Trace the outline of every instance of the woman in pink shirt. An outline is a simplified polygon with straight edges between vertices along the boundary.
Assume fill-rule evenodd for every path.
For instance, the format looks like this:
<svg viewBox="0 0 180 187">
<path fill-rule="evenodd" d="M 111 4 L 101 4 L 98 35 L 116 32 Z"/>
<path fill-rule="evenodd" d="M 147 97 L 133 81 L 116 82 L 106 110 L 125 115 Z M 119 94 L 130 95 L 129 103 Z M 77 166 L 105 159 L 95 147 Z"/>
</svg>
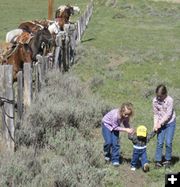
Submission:
<svg viewBox="0 0 180 187">
<path fill-rule="evenodd" d="M 172 143 L 174 135 L 176 124 L 176 115 L 174 109 L 172 96 L 171 98 L 167 93 L 167 89 L 165 85 L 161 84 L 157 86 L 156 91 L 156 96 L 153 100 L 154 123 L 154 130 L 157 130 L 157 142 L 155 158 L 156 163 L 155 165 L 157 168 L 162 166 L 169 167 L 170 165 L 172 154 Z M 164 140 L 166 145 L 165 160 L 166 161 L 162 162 L 162 155 Z"/>
<path fill-rule="evenodd" d="M 129 124 L 129 118 L 132 116 L 133 112 L 133 105 L 130 103 L 123 103 L 120 108 L 114 109 L 109 112 L 103 117 L 102 122 L 102 134 L 105 142 L 104 143 L 103 149 L 104 151 L 105 161 L 109 161 L 111 160 L 113 165 L 115 166 L 119 166 L 120 156 L 120 152 L 119 135 L 119 131 L 130 133 L 134 132 L 133 131 Z M 122 123 L 124 126 L 123 128 L 121 125 Z"/>
</svg>

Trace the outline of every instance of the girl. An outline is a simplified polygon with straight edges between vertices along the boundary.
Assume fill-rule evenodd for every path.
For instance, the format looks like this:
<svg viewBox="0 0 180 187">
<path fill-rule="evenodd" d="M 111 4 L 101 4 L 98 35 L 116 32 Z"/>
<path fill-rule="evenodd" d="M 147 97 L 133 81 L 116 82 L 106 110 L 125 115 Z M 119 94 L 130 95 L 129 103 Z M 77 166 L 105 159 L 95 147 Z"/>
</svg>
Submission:
<svg viewBox="0 0 180 187">
<path fill-rule="evenodd" d="M 120 156 L 120 152 L 119 135 L 119 131 L 130 133 L 132 133 L 134 129 L 130 128 L 129 121 L 130 118 L 133 114 L 133 105 L 130 103 L 123 103 L 120 108 L 114 109 L 109 112 L 103 117 L 102 122 L 102 134 L 105 142 L 104 143 L 104 147 L 103 147 L 105 159 L 105 161 L 109 161 L 111 160 L 113 165 L 115 166 L 119 166 Z M 124 126 L 124 127 L 121 126 L 122 122 Z"/>
<path fill-rule="evenodd" d="M 167 94 L 167 90 L 165 85 L 161 84 L 157 86 L 156 91 L 156 96 L 153 100 L 154 121 L 154 130 L 158 130 L 157 135 L 157 142 L 155 158 L 156 163 L 155 165 L 156 167 L 160 167 L 163 165 L 169 168 L 172 155 L 172 143 L 174 135 L 176 124 L 176 115 L 174 110 L 173 101 L 172 97 L 171 97 Z M 166 145 L 165 161 L 163 163 L 162 160 L 162 153 L 164 141 L 165 141 Z"/>
</svg>

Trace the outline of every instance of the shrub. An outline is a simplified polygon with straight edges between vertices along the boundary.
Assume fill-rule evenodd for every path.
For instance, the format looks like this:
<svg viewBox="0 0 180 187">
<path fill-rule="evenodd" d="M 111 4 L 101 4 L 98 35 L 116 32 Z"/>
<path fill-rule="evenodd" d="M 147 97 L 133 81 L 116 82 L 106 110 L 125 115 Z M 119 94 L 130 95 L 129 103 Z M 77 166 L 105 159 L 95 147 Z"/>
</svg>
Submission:
<svg viewBox="0 0 180 187">
<path fill-rule="evenodd" d="M 91 94 L 86 85 L 83 85 L 74 75 L 66 74 L 62 76 L 59 72 L 50 72 L 47 78 L 46 87 L 43 87 L 29 110 L 24 117 L 21 127 L 16 130 L 16 140 L 18 144 L 18 148 L 13 156 L 8 155 L 8 158 L 5 153 L 1 156 L 0 165 L 0 175 L 3 176 L 0 180 L 0 186 L 9 186 L 13 185 L 18 186 L 41 186 L 45 187 L 54 186 L 58 187 L 61 186 L 102 186 L 102 179 L 105 174 L 100 168 L 103 162 L 99 159 L 100 153 L 95 142 L 91 138 L 93 134 L 93 129 L 100 124 L 102 116 L 106 112 L 108 105 L 101 101 L 99 97 Z"/>
</svg>

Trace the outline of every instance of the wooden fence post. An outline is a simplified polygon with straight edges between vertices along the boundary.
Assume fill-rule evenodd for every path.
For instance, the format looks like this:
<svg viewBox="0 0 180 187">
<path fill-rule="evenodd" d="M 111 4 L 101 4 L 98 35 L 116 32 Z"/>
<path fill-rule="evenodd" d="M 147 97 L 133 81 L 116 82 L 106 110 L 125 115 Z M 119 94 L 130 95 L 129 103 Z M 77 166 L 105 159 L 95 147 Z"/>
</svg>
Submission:
<svg viewBox="0 0 180 187">
<path fill-rule="evenodd" d="M 48 20 L 52 20 L 53 16 L 53 10 L 54 4 L 54 0 L 48 0 Z"/>
<path fill-rule="evenodd" d="M 13 72 L 12 65 L 4 65 L 0 67 L 1 77 L 1 85 L 0 87 L 2 88 L 1 95 L 3 102 L 4 100 L 2 107 L 1 105 L 2 111 L 2 121 L 3 127 L 2 125 L 3 133 L 3 137 L 4 143 L 8 146 L 5 146 L 9 152 L 10 151 L 12 154 L 14 151 L 15 144 L 14 139 L 14 100 L 13 81 Z"/>
<path fill-rule="evenodd" d="M 17 119 L 18 123 L 22 118 L 23 110 L 23 78 L 22 71 L 19 71 L 17 75 L 17 86 L 18 84 L 17 91 Z"/>
<path fill-rule="evenodd" d="M 32 100 L 32 73 L 31 64 L 29 63 L 24 63 L 24 69 L 23 67 L 24 71 L 24 107 L 25 111 L 30 107 Z"/>
<path fill-rule="evenodd" d="M 79 43 L 81 40 L 81 23 L 80 19 L 81 21 L 80 17 L 77 23 L 77 28 L 78 26 L 77 30 L 78 34 L 76 35 L 78 35 L 77 39 L 77 43 Z"/>
<path fill-rule="evenodd" d="M 35 94 L 34 92 L 35 98 L 38 94 L 38 93 L 40 90 L 39 75 L 38 70 L 38 64 L 35 64 L 34 68 L 35 72 Z"/>
<path fill-rule="evenodd" d="M 47 56 L 43 56 L 45 68 L 45 73 L 46 75 L 50 67 L 48 57 Z"/>
<path fill-rule="evenodd" d="M 38 67 L 39 79 L 41 86 L 43 84 L 45 80 L 46 66 L 44 59 L 41 55 L 37 55 L 36 57 L 38 61 Z"/>
<path fill-rule="evenodd" d="M 4 66 L 2 65 L 0 65 L 0 81 L 1 79 L 0 84 L 0 97 L 2 97 L 3 99 L 5 91 L 4 86 Z M 3 106 L 0 106 L 1 112 L 1 123 L 2 121 L 1 125 L 2 123 L 1 129 L 1 133 L 4 137 L 4 133 L 6 129 L 5 128 L 3 123 L 4 119 L 3 107 L 2 109 Z M 2 146 L 4 143 L 5 142 L 2 142 Z M 1 140 L 4 141 L 4 139 Z M 2 102 L 2 99 L 1 100 Z"/>
</svg>

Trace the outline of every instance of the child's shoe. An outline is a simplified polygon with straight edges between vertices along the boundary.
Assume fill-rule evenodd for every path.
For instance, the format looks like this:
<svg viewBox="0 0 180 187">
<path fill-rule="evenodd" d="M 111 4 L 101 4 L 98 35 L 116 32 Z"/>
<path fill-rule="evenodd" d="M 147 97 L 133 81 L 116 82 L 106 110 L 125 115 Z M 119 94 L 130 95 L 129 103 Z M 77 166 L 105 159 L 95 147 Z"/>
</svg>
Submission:
<svg viewBox="0 0 180 187">
<path fill-rule="evenodd" d="M 162 166 L 161 162 L 157 161 L 155 164 L 155 168 L 158 169 L 162 167 Z"/>
<path fill-rule="evenodd" d="M 131 171 L 135 171 L 137 169 L 133 166 L 131 166 Z"/>
<path fill-rule="evenodd" d="M 110 163 L 110 158 L 108 157 L 103 158 L 105 159 L 105 163 L 108 164 Z"/>
<path fill-rule="evenodd" d="M 116 167 L 118 167 L 120 165 L 119 162 L 113 162 L 112 165 Z"/>
<path fill-rule="evenodd" d="M 145 163 L 143 167 L 144 172 L 148 172 L 149 170 L 149 164 L 147 163 Z"/>
<path fill-rule="evenodd" d="M 167 160 L 162 163 L 164 167 L 165 165 L 165 168 L 170 168 L 171 162 L 168 160 Z"/>
</svg>

